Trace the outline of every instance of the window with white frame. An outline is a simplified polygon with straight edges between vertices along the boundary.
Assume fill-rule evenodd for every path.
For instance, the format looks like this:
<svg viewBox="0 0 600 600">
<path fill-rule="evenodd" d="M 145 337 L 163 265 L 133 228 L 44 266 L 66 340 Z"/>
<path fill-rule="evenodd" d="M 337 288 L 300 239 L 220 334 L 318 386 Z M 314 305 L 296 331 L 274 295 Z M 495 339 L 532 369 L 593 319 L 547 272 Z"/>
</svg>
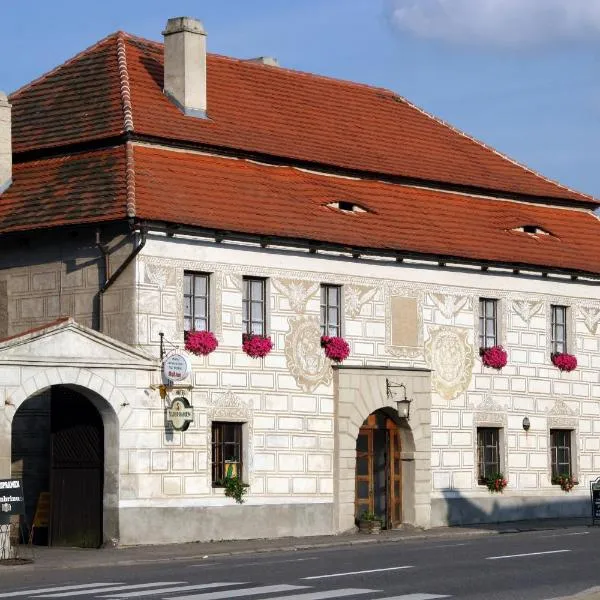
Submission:
<svg viewBox="0 0 600 600">
<path fill-rule="evenodd" d="M 560 305 L 551 305 L 551 350 L 553 354 L 561 354 L 567 352 L 567 323 L 568 307 Z"/>
<path fill-rule="evenodd" d="M 500 449 L 500 428 L 494 427 L 479 427 L 477 430 L 478 471 L 478 484 L 485 485 L 488 479 L 501 472 Z"/>
<path fill-rule="evenodd" d="M 479 298 L 479 344 L 480 348 L 489 348 L 498 345 L 498 300 L 487 298 Z"/>
<path fill-rule="evenodd" d="M 209 305 L 210 297 L 210 275 L 206 273 L 184 272 L 184 332 L 209 330 L 210 322 L 210 309 Z"/>
<path fill-rule="evenodd" d="M 245 334 L 251 334 L 263 336 L 266 335 L 266 281 L 264 278 L 250 277 L 244 277 L 243 284 L 243 330 Z"/>
<path fill-rule="evenodd" d="M 550 429 L 551 464 L 552 478 L 553 481 L 561 476 L 572 477 L 572 431 L 561 429 Z"/>
<path fill-rule="evenodd" d="M 337 337 L 341 336 L 341 286 L 336 285 L 322 284 L 321 287 L 321 335 L 326 336 Z"/>
</svg>

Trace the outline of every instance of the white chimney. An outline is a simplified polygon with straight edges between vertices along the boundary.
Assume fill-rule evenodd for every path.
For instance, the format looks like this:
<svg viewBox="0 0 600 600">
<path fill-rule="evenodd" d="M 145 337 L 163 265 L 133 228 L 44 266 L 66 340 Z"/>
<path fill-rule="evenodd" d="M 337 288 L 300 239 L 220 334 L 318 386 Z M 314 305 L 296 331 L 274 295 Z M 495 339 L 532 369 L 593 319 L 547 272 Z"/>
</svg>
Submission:
<svg viewBox="0 0 600 600">
<path fill-rule="evenodd" d="M 10 185 L 12 181 L 12 150 L 11 127 L 11 106 L 8 102 L 6 94 L 0 91 L 0 193 L 3 193 Z"/>
<path fill-rule="evenodd" d="M 164 39 L 164 92 L 186 115 L 205 118 L 207 106 L 206 69 L 206 35 L 203 25 L 199 20 L 188 17 L 170 18 L 163 33 Z"/>
</svg>

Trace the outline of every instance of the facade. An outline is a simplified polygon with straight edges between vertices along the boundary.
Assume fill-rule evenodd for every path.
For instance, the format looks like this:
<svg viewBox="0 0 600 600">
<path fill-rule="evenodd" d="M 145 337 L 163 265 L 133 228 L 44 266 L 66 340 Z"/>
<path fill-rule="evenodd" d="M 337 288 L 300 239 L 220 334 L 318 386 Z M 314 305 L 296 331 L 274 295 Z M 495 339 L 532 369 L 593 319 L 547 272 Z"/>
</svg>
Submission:
<svg viewBox="0 0 600 600">
<path fill-rule="evenodd" d="M 588 514 L 588 483 L 600 474 L 599 234 L 596 200 L 543 178 L 440 122 L 388 91 L 289 71 L 270 61 L 242 61 L 205 54 L 206 37 L 198 21 L 174 18 L 167 26 L 164 46 L 118 32 L 13 95 L 0 108 L 0 128 L 10 151 L 1 154 L 0 216 L 0 476 L 23 478 L 29 527 L 41 493 L 51 493 L 51 518 L 33 540 L 55 544 L 146 543 L 338 533 L 351 529 L 362 512 L 376 512 L 388 528 L 408 524 L 421 527 Z M 191 373 L 179 383 L 164 378 L 160 353 L 182 350 L 190 330 L 214 332 L 219 347 L 207 356 L 190 355 Z M 183 396 L 193 408 L 193 422 L 180 431 L 167 419 L 170 402 Z M 251 358 L 242 349 L 242 334 L 269 335 L 274 347 L 264 358 Z M 325 356 L 322 335 L 344 337 L 350 356 L 339 364 Z M 506 348 L 508 362 L 501 370 L 485 366 L 479 348 Z M 242 505 L 224 494 L 227 475 L 247 485 Z M 559 371 L 551 357 L 563 353 L 577 356 L 576 370 Z M 502 493 L 489 492 L 487 482 L 499 473 L 509 482 Z M 567 493 L 557 482 L 563 474 L 580 483 Z M 191 66 L 180 58 L 186 50 L 201 58 Z M 408 416 L 397 400 L 411 400 Z M 75 90 L 82 104 L 68 101 Z"/>
</svg>

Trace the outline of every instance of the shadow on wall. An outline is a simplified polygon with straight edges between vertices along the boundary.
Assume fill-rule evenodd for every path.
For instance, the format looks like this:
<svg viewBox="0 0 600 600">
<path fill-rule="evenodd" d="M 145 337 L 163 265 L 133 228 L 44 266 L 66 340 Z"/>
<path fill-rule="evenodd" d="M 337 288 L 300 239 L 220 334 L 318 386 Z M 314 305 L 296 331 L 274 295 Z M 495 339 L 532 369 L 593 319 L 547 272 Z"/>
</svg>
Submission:
<svg viewBox="0 0 600 600">
<path fill-rule="evenodd" d="M 484 496 L 467 498 L 454 489 L 444 489 L 442 493 L 443 497 L 432 500 L 432 525 L 462 525 L 495 524 L 518 521 L 544 519 L 587 518 L 591 519 L 591 503 L 588 495 L 571 495 L 562 492 L 555 495 L 542 498 L 538 497 L 519 496 L 504 494 L 491 494 Z"/>
</svg>

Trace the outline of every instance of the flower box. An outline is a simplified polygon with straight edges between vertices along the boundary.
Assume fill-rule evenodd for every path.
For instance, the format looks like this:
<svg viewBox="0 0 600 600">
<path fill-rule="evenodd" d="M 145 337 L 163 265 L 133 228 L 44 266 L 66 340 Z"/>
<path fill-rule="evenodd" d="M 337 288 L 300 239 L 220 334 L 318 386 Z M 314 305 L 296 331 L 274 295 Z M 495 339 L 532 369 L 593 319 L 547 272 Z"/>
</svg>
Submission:
<svg viewBox="0 0 600 600">
<path fill-rule="evenodd" d="M 483 365 L 500 371 L 507 363 L 508 356 L 506 350 L 500 344 L 489 348 L 480 348 L 480 354 Z"/>
<path fill-rule="evenodd" d="M 273 349 L 273 343 L 270 337 L 266 336 L 251 334 L 243 334 L 242 339 L 242 349 L 247 355 L 253 358 L 263 358 Z"/>
<path fill-rule="evenodd" d="M 209 331 L 190 331 L 186 333 L 185 345 L 185 349 L 194 354 L 200 356 L 205 356 L 213 352 L 218 346 L 218 341 L 213 333 Z"/>
<path fill-rule="evenodd" d="M 573 489 L 575 485 L 578 485 L 578 481 L 573 478 L 574 477 L 566 474 L 562 475 L 556 476 L 552 478 L 552 484 L 559 485 L 564 492 L 569 492 Z"/>
<path fill-rule="evenodd" d="M 343 362 L 350 354 L 350 348 L 348 343 L 341 337 L 321 336 L 321 346 L 324 350 L 326 357 L 334 362 L 339 363 Z"/>
<path fill-rule="evenodd" d="M 577 358 L 573 355 L 566 353 L 553 353 L 551 356 L 552 363 L 561 371 L 570 372 L 576 369 L 577 365 Z"/>
<path fill-rule="evenodd" d="M 493 493 L 502 493 L 508 482 L 504 477 L 502 473 L 496 473 L 486 479 L 486 485 L 489 491 Z"/>
</svg>

